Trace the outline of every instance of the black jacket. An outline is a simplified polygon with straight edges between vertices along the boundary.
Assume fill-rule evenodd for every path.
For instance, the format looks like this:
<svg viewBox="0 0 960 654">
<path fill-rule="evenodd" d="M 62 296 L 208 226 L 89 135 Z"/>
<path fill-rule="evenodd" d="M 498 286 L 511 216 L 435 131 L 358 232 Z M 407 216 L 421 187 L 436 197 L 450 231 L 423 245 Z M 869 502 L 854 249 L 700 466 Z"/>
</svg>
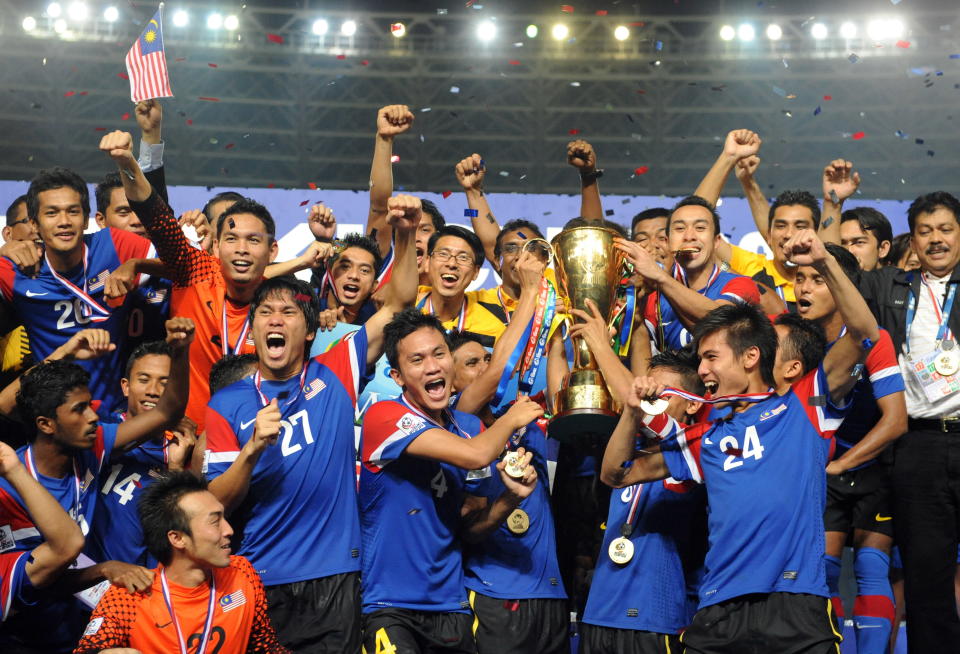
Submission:
<svg viewBox="0 0 960 654">
<path fill-rule="evenodd" d="M 918 299 L 921 288 L 920 270 L 906 272 L 896 268 L 886 267 L 877 270 L 863 273 L 861 279 L 860 290 L 881 327 L 885 328 L 890 333 L 896 352 L 900 354 L 907 335 L 906 318 L 910 292 Z M 960 337 L 960 302 L 955 301 L 948 322 L 955 339 Z M 956 266 L 947 284 L 960 284 L 960 266 Z"/>
</svg>

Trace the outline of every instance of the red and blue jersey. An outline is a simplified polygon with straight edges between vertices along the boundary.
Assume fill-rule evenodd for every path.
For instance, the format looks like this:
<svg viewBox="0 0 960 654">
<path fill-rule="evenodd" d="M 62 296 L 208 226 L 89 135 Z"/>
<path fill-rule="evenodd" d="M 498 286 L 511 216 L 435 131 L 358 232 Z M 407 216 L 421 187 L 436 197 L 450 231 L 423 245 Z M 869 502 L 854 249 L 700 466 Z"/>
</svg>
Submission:
<svg viewBox="0 0 960 654">
<path fill-rule="evenodd" d="M 21 593 L 30 587 L 28 578 L 25 572 L 25 566 L 29 558 L 29 553 L 17 547 L 18 540 L 25 540 L 28 536 L 39 535 L 28 513 L 20 501 L 0 487 L 0 622 L 6 619 L 15 605 L 24 601 Z"/>
<path fill-rule="evenodd" d="M 644 311 L 644 321 L 651 336 L 652 341 L 659 351 L 667 349 L 679 349 L 692 341 L 692 336 L 685 327 L 671 304 L 658 290 L 648 295 Z M 706 286 L 697 292 L 712 300 L 723 300 L 757 305 L 761 301 L 756 283 L 748 277 L 721 270 L 716 266 Z M 662 331 L 663 343 L 659 340 Z"/>
<path fill-rule="evenodd" d="M 29 559 L 29 552 L 13 551 L 11 552 L 0 553 L 0 622 L 6 620 L 12 608 L 21 601 L 20 595 L 22 590 L 29 582 L 25 569 L 26 564 Z"/>
<path fill-rule="evenodd" d="M 696 581 L 702 566 L 706 540 L 706 494 L 701 486 L 690 482 L 677 482 L 669 480 L 633 485 L 612 492 L 600 555 L 595 568 L 582 622 L 604 627 L 675 634 L 689 625 L 696 607 Z M 625 564 L 614 563 L 607 555 L 610 543 L 621 535 L 621 527 L 626 523 L 635 499 L 637 504 L 629 538 L 634 546 L 634 556 Z"/>
<path fill-rule="evenodd" d="M 172 292 L 172 282 L 163 278 L 149 277 L 141 281 L 139 286 L 128 294 L 126 301 L 128 307 L 126 353 L 127 358 L 139 344 L 143 343 L 164 340 L 166 336 L 165 322 L 170 318 L 170 304 Z"/>
<path fill-rule="evenodd" d="M 153 257 L 153 247 L 147 239 L 126 231 L 106 228 L 83 237 L 87 253 L 87 261 L 60 275 L 80 290 L 86 288 L 87 295 L 110 314 L 103 322 L 92 322 L 87 305 L 55 277 L 45 260 L 41 260 L 39 272 L 35 278 L 26 275 L 9 259 L 0 257 L 0 296 L 12 306 L 17 317 L 26 328 L 32 353 L 37 360 L 43 360 L 78 331 L 94 327 L 108 330 L 117 349 L 93 361 L 78 361 L 91 375 L 90 390 L 93 397 L 98 398 L 111 410 L 123 401 L 119 383 L 126 362 L 122 360 L 128 328 L 128 306 L 126 302 L 118 308 L 110 309 L 103 297 L 105 282 L 109 274 L 129 259 Z"/>
<path fill-rule="evenodd" d="M 354 430 L 354 416 L 360 378 L 367 362 L 367 331 L 363 327 L 321 355 L 308 359 L 304 373 L 284 381 L 263 380 L 258 391 L 255 377 L 245 378 L 216 393 L 208 405 L 206 421 L 207 447 L 205 468 L 211 480 L 226 472 L 246 442 L 253 436 L 257 412 L 270 400 L 276 397 L 282 414 L 281 432 L 276 443 L 264 450 L 253 471 L 246 499 L 230 518 L 240 537 L 239 554 L 249 559 L 267 586 L 308 580 L 360 570 L 360 529 L 357 511 Z"/>
<path fill-rule="evenodd" d="M 446 463 L 406 455 L 406 448 L 422 433 L 439 427 L 401 401 L 386 400 L 372 405 L 364 418 L 361 441 L 361 467 L 359 489 L 361 526 L 363 538 L 362 611 L 368 613 L 387 607 L 436 612 L 469 612 L 463 574 L 460 544 L 457 536 L 464 497 L 480 486 L 468 480 L 468 471 Z M 465 437 L 476 436 L 484 428 L 477 417 L 450 409 L 442 428 Z"/>
<path fill-rule="evenodd" d="M 661 443 L 661 450 L 672 478 L 705 484 L 708 497 L 709 548 L 706 557 L 706 573 L 700 589 L 700 608 L 748 594 L 782 592 L 828 596 L 823 560 L 824 544 L 823 514 L 826 490 L 825 470 L 833 435 L 850 406 L 840 408 L 831 403 L 824 370 L 819 367 L 796 382 L 785 395 L 773 395 L 724 420 L 694 426 L 680 432 L 673 423 L 673 434 Z M 671 420 L 662 414 L 653 420 Z"/>
<path fill-rule="evenodd" d="M 465 587 L 487 596 L 504 599 L 566 598 L 557 560 L 555 528 L 550 503 L 546 437 L 536 423 L 531 422 L 516 441 L 511 440 L 509 446 L 512 451 L 521 446 L 533 453 L 532 463 L 538 475 L 537 484 L 531 495 L 521 501 L 519 507 L 529 517 L 529 529 L 522 534 L 513 534 L 504 523 L 480 542 L 466 546 L 464 552 Z M 475 488 L 467 489 L 471 494 L 485 497 L 492 504 L 506 489 L 499 474 L 494 469 L 492 474 Z"/>
</svg>

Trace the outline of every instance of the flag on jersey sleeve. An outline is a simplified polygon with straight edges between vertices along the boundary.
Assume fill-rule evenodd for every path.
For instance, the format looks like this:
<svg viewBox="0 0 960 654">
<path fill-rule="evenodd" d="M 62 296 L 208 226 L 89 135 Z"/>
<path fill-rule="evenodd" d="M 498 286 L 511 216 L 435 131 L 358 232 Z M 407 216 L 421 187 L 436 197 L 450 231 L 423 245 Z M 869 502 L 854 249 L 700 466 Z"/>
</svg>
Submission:
<svg viewBox="0 0 960 654">
<path fill-rule="evenodd" d="M 125 60 L 131 89 L 131 100 L 135 103 L 154 98 L 173 96 L 170 85 L 164 50 L 161 25 L 162 21 L 162 3 L 154 16 L 149 20 L 144 30 L 128 52 Z"/>
</svg>

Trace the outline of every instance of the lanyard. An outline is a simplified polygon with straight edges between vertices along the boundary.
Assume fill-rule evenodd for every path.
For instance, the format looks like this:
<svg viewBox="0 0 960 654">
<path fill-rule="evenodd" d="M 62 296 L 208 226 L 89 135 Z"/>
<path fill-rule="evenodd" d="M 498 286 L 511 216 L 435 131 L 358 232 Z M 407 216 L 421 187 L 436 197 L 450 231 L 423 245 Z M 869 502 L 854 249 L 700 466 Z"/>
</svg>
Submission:
<svg viewBox="0 0 960 654">
<path fill-rule="evenodd" d="M 550 334 L 556 308 L 556 290 L 550 281 L 544 276 L 542 283 L 537 309 L 535 313 L 526 353 L 521 368 L 518 390 L 522 394 L 529 395 L 534 386 Z"/>
<path fill-rule="evenodd" d="M 380 271 L 377 277 L 377 281 L 374 289 L 374 293 L 378 291 L 386 285 L 390 281 L 395 261 L 395 254 L 393 244 L 391 243 L 390 249 L 386 257 L 382 262 Z"/>
<path fill-rule="evenodd" d="M 235 345 L 232 350 L 229 347 L 229 332 L 227 316 L 228 310 L 228 300 L 224 296 L 224 303 L 222 317 L 221 343 L 223 356 L 234 354 L 239 354 L 247 335 L 250 325 L 249 316 L 245 321 Z"/>
<path fill-rule="evenodd" d="M 774 394 L 772 389 L 762 393 L 722 395 L 710 398 L 705 398 L 681 389 L 671 387 L 667 387 L 659 397 L 677 396 L 692 401 L 711 405 L 734 402 L 759 402 L 765 400 Z"/>
<path fill-rule="evenodd" d="M 928 291 L 935 313 L 939 327 L 937 335 L 937 347 L 948 335 L 952 336 L 948 324 L 949 318 L 955 298 L 958 284 L 948 282 L 948 292 L 942 308 L 933 291 L 931 285 L 927 282 L 925 274 L 921 272 L 921 283 Z M 906 324 L 906 337 L 904 343 L 905 351 L 909 353 L 910 333 L 915 316 L 917 303 L 916 294 L 910 293 L 907 311 Z"/>
<path fill-rule="evenodd" d="M 58 273 L 49 262 L 48 256 L 44 252 L 44 258 L 53 277 L 63 286 L 83 302 L 82 314 L 93 322 L 102 322 L 110 318 L 110 311 L 102 306 L 90 296 L 87 289 L 88 257 L 88 249 L 84 242 L 83 247 L 83 267 L 82 271 L 83 287 L 80 288 Z"/>
<path fill-rule="evenodd" d="M 304 387 L 307 368 L 307 364 L 305 363 L 300 374 L 299 385 L 297 393 L 283 405 L 283 409 L 285 409 L 296 401 L 302 392 Z M 266 397 L 261 390 L 262 376 L 260 370 L 258 369 L 254 376 L 254 384 L 262 406 L 266 407 L 269 403 Z"/>
<path fill-rule="evenodd" d="M 174 626 L 178 641 L 180 654 L 188 654 L 187 644 L 184 640 L 183 634 L 173 608 L 172 601 L 165 574 L 165 570 L 161 570 L 160 575 L 161 586 L 163 598 Z M 215 585 L 215 579 L 211 573 L 208 608 L 201 639 L 195 654 L 204 654 L 212 628 L 216 592 Z"/>
<path fill-rule="evenodd" d="M 622 537 L 627 538 L 633 533 L 633 527 L 639 503 L 640 497 L 642 493 L 643 484 L 635 484 L 631 489 L 633 493 L 631 503 L 626 522 L 621 525 L 620 533 Z"/>
<path fill-rule="evenodd" d="M 411 411 L 428 422 L 448 432 L 445 426 L 437 422 L 421 411 L 413 406 L 407 399 L 403 393 L 397 400 Z M 447 415 L 451 423 L 455 430 L 459 435 L 468 439 L 473 437 L 464 430 L 461 429 L 451 411 L 447 411 Z"/>
<path fill-rule="evenodd" d="M 464 297 L 460 310 L 456 330 L 460 332 L 464 331 L 466 313 L 467 301 Z M 436 315 L 433 309 L 432 300 L 429 292 L 420 302 L 417 307 L 418 309 L 423 310 L 426 306 L 426 313 L 432 315 Z"/>
<path fill-rule="evenodd" d="M 502 285 L 497 288 L 497 294 L 498 300 L 500 304 L 504 311 L 504 314 L 506 318 L 506 323 L 508 326 L 512 318 L 512 312 L 509 310 L 507 308 L 504 296 L 502 292 Z"/>
<path fill-rule="evenodd" d="M 74 473 L 75 500 L 73 506 L 72 517 L 79 525 L 81 520 L 80 514 L 81 498 L 81 493 L 80 470 L 75 458 L 72 458 Z M 25 450 L 25 462 L 27 470 L 33 478 L 39 482 L 38 473 L 35 464 L 31 445 Z"/>
<path fill-rule="evenodd" d="M 674 261 L 673 271 L 673 275 L 675 278 L 686 286 L 689 286 L 684 269 Z M 715 263 L 710 276 L 707 282 L 703 288 L 697 292 L 703 294 L 717 278 L 721 271 L 719 267 Z"/>
</svg>

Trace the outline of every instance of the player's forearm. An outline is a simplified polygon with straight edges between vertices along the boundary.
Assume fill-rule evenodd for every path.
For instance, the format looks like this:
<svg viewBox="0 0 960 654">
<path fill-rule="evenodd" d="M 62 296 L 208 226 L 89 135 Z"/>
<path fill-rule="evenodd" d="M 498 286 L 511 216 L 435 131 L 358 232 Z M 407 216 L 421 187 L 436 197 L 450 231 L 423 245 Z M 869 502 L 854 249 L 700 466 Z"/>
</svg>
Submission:
<svg viewBox="0 0 960 654">
<path fill-rule="evenodd" d="M 565 346 L 561 334 L 560 327 L 555 332 L 548 346 L 547 363 L 547 403 L 552 412 L 554 409 L 554 402 L 556 394 L 560 389 L 563 379 L 569 372 L 569 365 L 566 356 Z"/>
<path fill-rule="evenodd" d="M 468 456 L 461 466 L 467 469 L 478 469 L 488 465 L 497 460 L 503 452 L 508 440 L 518 427 L 512 424 L 508 415 L 505 414 L 487 429 L 471 439 L 464 442 L 468 445 L 469 451 Z"/>
<path fill-rule="evenodd" d="M 695 291 L 669 275 L 664 275 L 659 287 L 661 293 L 671 305 L 684 325 L 688 329 L 701 320 L 711 311 L 722 305 L 720 302 L 711 299 Z"/>
<path fill-rule="evenodd" d="M 634 380 L 634 376 L 628 368 L 624 366 L 616 352 L 609 346 L 603 346 L 592 349 L 592 353 L 611 394 L 617 402 L 623 403 L 627 397 Z"/>
<path fill-rule="evenodd" d="M 768 235 L 768 224 L 769 204 L 759 185 L 753 176 L 741 178 L 741 184 L 751 212 L 755 224 L 765 241 Z"/>
<path fill-rule="evenodd" d="M 834 203 L 830 197 L 824 197 L 822 206 L 820 226 L 818 233 L 819 238 L 825 243 L 829 243 L 840 244 L 840 220 L 842 212 L 843 201 L 838 198 L 838 202 Z"/>
<path fill-rule="evenodd" d="M 481 542 L 501 525 L 519 505 L 522 499 L 506 489 L 494 502 L 490 503 L 483 509 L 472 514 L 465 519 L 465 524 L 460 532 L 462 539 L 468 543 L 477 543 Z"/>
<path fill-rule="evenodd" d="M 271 263 L 265 269 L 263 275 L 265 279 L 269 279 L 281 276 L 293 274 L 306 269 L 310 267 L 309 264 L 298 257 L 287 261 Z"/>
<path fill-rule="evenodd" d="M 601 466 L 600 478 L 603 483 L 614 488 L 622 487 L 623 481 L 635 455 L 636 437 L 639 418 L 635 410 L 626 405 L 620 418 L 605 448 Z"/>
<path fill-rule="evenodd" d="M 166 426 L 172 426 L 178 423 L 184 414 L 189 397 L 189 346 L 185 348 L 178 347 L 174 349 L 171 358 L 171 363 L 168 381 L 154 411 L 161 411 Z"/>
<path fill-rule="evenodd" d="M 84 538 L 79 526 L 66 512 L 47 490 L 42 487 L 27 471 L 24 465 L 20 465 L 5 478 L 22 498 L 31 518 L 54 556 L 65 566 L 74 560 L 83 548 Z"/>
<path fill-rule="evenodd" d="M 597 178 L 581 180 L 581 203 L 580 214 L 582 218 L 589 220 L 603 220 L 604 216 L 598 182 Z"/>
<path fill-rule="evenodd" d="M 137 161 L 131 157 L 130 159 L 118 165 L 120 179 L 124 189 L 125 194 L 129 201 L 134 202 L 144 202 L 149 198 L 153 190 L 143 173 Z"/>
<path fill-rule="evenodd" d="M 388 252 L 392 236 L 392 230 L 386 221 L 387 213 L 387 203 L 393 191 L 392 163 L 391 163 L 393 140 L 393 136 L 382 136 L 378 134 L 375 138 L 375 147 L 372 161 L 369 184 L 370 188 L 370 209 L 368 218 L 367 233 L 376 232 L 378 243 L 383 256 Z"/>
<path fill-rule="evenodd" d="M 415 238 L 413 231 L 399 230 L 395 234 L 395 261 L 394 268 L 389 281 L 385 289 L 385 300 L 384 307 L 394 312 L 398 312 L 415 304 L 417 292 L 419 275 L 417 269 Z"/>
<path fill-rule="evenodd" d="M 855 445 L 835 461 L 845 470 L 855 468 L 874 459 L 907 430 L 907 417 L 906 408 L 901 398 L 902 408 L 891 411 L 884 411 L 875 426 Z"/>
<path fill-rule="evenodd" d="M 863 297 L 857 288 L 843 271 L 833 256 L 828 253 L 824 261 L 814 266 L 823 278 L 834 299 L 835 303 L 850 336 L 858 343 L 867 339 L 875 343 L 879 338 L 879 331 L 877 321 Z"/>
<path fill-rule="evenodd" d="M 131 207 L 146 229 L 150 238 L 165 269 L 163 276 L 181 284 L 189 283 L 192 264 L 197 256 L 209 256 L 192 247 L 181 229 L 171 208 L 158 194 L 152 193 L 143 201 L 131 201 Z"/>
<path fill-rule="evenodd" d="M 736 159 L 722 152 L 700 183 L 694 192 L 694 195 L 699 196 L 715 206 L 720 197 L 724 186 L 730 173 L 733 169 L 736 163 Z"/>
<path fill-rule="evenodd" d="M 246 496 L 254 469 L 260 457 L 260 452 L 253 452 L 244 446 L 225 473 L 217 477 L 209 482 L 208 488 L 224 506 L 225 513 L 228 515 L 240 505 Z"/>
<path fill-rule="evenodd" d="M 476 211 L 477 215 L 471 217 L 471 223 L 474 231 L 482 242 L 486 258 L 499 273 L 499 267 L 497 259 L 494 254 L 496 240 L 500 230 L 498 222 L 493 214 L 483 189 L 471 188 L 465 192 L 467 200 L 468 208 Z"/>
<path fill-rule="evenodd" d="M 651 341 L 645 322 L 641 316 L 634 328 L 630 349 L 630 371 L 633 376 L 646 376 L 648 370 L 650 357 L 652 356 Z"/>
</svg>

